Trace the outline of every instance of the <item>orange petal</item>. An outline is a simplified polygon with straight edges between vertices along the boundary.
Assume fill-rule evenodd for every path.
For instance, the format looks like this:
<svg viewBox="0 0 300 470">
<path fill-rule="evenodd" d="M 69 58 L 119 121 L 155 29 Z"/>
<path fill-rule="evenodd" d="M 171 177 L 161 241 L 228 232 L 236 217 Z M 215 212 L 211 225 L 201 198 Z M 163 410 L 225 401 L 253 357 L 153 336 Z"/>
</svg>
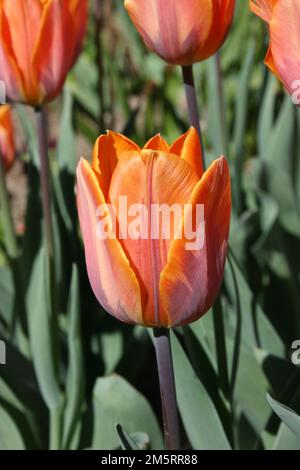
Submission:
<svg viewBox="0 0 300 470">
<path fill-rule="evenodd" d="M 35 48 L 38 35 L 43 8 L 40 0 L 16 0 L 13 2 L 10 0 L 3 0 L 1 3 L 1 9 L 3 26 L 6 30 L 6 47 L 12 52 L 22 77 L 25 96 L 32 100 L 37 95 L 37 80 L 34 69 L 32 65 L 33 52 Z"/>
<path fill-rule="evenodd" d="M 11 166 L 14 160 L 15 154 L 15 147 L 13 126 L 11 114 L 11 110 L 10 106 L 4 105 L 0 107 L 0 158 L 3 158 L 5 170 L 8 170 Z"/>
<path fill-rule="evenodd" d="M 115 133 L 117 132 L 108 131 L 106 135 L 102 135 L 98 138 L 94 147 L 93 153 L 92 166 L 99 176 L 99 181 L 105 197 L 106 199 L 108 195 L 111 178 L 117 164 L 119 156 L 126 152 L 135 152 L 141 150 L 136 144 L 126 137 L 121 134 Z"/>
<path fill-rule="evenodd" d="M 268 49 L 265 59 L 265 63 L 267 66 L 278 79 L 281 80 L 281 79 L 276 68 L 276 65 L 275 65 L 273 56 L 271 46 L 269 46 Z"/>
<path fill-rule="evenodd" d="M 204 243 L 202 249 L 189 250 L 187 245 L 191 240 L 185 237 L 173 240 L 168 255 L 168 261 L 160 277 L 160 284 L 159 288 L 161 309 L 169 318 L 169 324 L 164 326 L 177 326 L 196 320 L 206 312 L 212 305 L 218 293 L 222 279 L 227 250 L 231 206 L 230 181 L 228 165 L 225 159 L 221 157 L 212 164 L 195 187 L 190 201 L 192 210 L 186 210 L 183 226 L 187 223 L 187 219 L 192 216 L 192 220 L 196 220 L 195 213 L 198 204 L 204 204 L 204 218 L 205 222 Z"/>
<path fill-rule="evenodd" d="M 46 100 L 48 102 L 54 99 L 60 92 L 73 61 L 76 46 L 74 25 L 72 16 L 67 5 L 58 0 L 53 0 L 45 4 L 41 25 L 35 49 L 33 55 L 33 66 L 36 71 L 39 83 L 42 90 L 42 95 L 39 100 L 43 102 Z"/>
<path fill-rule="evenodd" d="M 171 145 L 170 149 L 170 153 L 174 153 L 184 159 L 193 169 L 200 179 L 203 173 L 202 158 L 202 151 L 200 142 L 198 134 L 195 128 L 191 127 L 186 133 L 181 136 Z"/>
<path fill-rule="evenodd" d="M 129 323 L 143 323 L 142 312 L 141 297 L 139 283 L 118 240 L 110 238 L 101 240 L 97 233 L 97 222 L 96 211 L 99 206 L 105 208 L 105 213 L 109 213 L 103 194 L 98 185 L 97 177 L 87 161 L 81 159 L 77 169 L 77 200 L 80 224 L 85 248 L 86 263 L 90 282 L 95 295 L 103 307 L 112 315 L 122 321 Z"/>
<path fill-rule="evenodd" d="M 213 11 L 212 12 L 212 22 L 210 30 L 203 44 L 199 43 L 195 52 L 194 53 L 192 62 L 195 62 L 206 59 L 215 53 L 222 45 L 226 38 L 233 19 L 235 6 L 235 0 L 216 0 L 212 2 Z"/>
<path fill-rule="evenodd" d="M 88 0 L 69 0 L 69 8 L 74 22 L 75 38 L 76 44 L 76 48 L 73 62 L 76 60 L 77 56 L 80 51 L 85 34 L 87 26 L 88 10 Z"/>
<path fill-rule="evenodd" d="M 183 65 L 187 65 L 194 61 L 194 54 L 206 41 L 210 31 L 213 19 L 212 17 L 213 9 L 211 0 L 187 0 L 174 2 L 174 0 L 125 0 L 125 6 L 132 20 L 147 46 L 165 60 L 170 63 Z"/>
<path fill-rule="evenodd" d="M 277 74 L 291 95 L 295 90 L 295 84 L 299 90 L 300 70 L 300 55 L 299 51 L 300 37 L 300 29 L 299 25 L 300 11 L 300 5 L 299 1 L 291 0 L 289 1 L 278 1 L 274 7 L 272 17 L 269 24 L 270 28 L 270 44 L 272 56 L 272 62 Z"/>
<path fill-rule="evenodd" d="M 277 2 L 277 0 L 250 0 L 249 4 L 251 11 L 264 20 L 264 21 L 268 22 L 271 20 L 273 9 Z"/>
<path fill-rule="evenodd" d="M 123 226 L 124 218 L 128 220 L 130 226 L 139 215 L 141 224 L 138 229 L 138 235 L 142 232 L 145 236 L 134 239 L 132 236 L 126 237 L 126 231 L 121 230 L 123 238 L 121 242 L 127 255 L 135 269 L 140 281 L 147 293 L 148 299 L 144 315 L 144 322 L 149 326 L 159 326 L 160 322 L 165 323 L 169 321 L 163 315 L 163 312 L 158 312 L 158 296 L 159 276 L 167 260 L 167 254 L 170 243 L 181 222 L 183 208 L 182 205 L 189 200 L 193 189 L 197 183 L 198 178 L 191 167 L 182 159 L 175 155 L 159 151 L 145 150 L 139 152 L 123 154 L 120 158 L 112 178 L 110 187 L 109 198 L 113 205 L 117 214 L 120 213 L 119 226 Z M 179 220 L 171 215 L 171 221 L 170 232 L 164 224 L 165 218 L 158 220 L 151 216 L 151 208 L 153 204 L 162 205 L 166 208 L 171 208 L 174 204 L 178 204 Z M 129 214 L 128 208 L 145 207 L 147 212 L 143 214 Z M 127 208 L 120 208 L 120 197 L 126 198 Z"/>
<path fill-rule="evenodd" d="M 23 77 L 21 72 L 18 66 L 16 57 L 14 53 L 8 21 L 4 13 L 2 5 L 0 3 L 0 75 L 1 79 L 5 84 L 5 91 L 9 99 L 13 101 L 21 101 L 24 96 Z"/>
<path fill-rule="evenodd" d="M 169 151 L 169 146 L 166 141 L 162 138 L 160 134 L 157 134 L 157 135 L 153 137 L 145 144 L 144 149 L 148 149 L 167 152 Z"/>
</svg>

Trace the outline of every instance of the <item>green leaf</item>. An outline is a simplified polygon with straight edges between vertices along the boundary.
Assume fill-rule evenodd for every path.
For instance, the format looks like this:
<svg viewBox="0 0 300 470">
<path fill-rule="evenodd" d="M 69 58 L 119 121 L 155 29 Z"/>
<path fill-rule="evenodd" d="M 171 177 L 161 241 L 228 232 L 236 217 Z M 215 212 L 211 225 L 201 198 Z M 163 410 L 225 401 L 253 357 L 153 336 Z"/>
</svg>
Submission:
<svg viewBox="0 0 300 470">
<path fill-rule="evenodd" d="M 55 409 L 60 403 L 60 391 L 57 373 L 57 365 L 55 351 L 53 330 L 54 328 L 54 321 L 51 310 L 49 269 L 44 249 L 41 248 L 35 261 L 30 281 L 27 297 L 27 302 L 30 339 L 30 343 L 34 366 L 42 396 L 49 409 Z"/>
<path fill-rule="evenodd" d="M 253 254 L 254 253 L 259 261 L 260 257 L 264 257 L 264 247 L 270 235 L 273 228 L 278 217 L 279 211 L 276 201 L 266 193 L 262 191 L 258 190 L 258 195 L 260 202 L 260 208 L 259 215 L 261 227 L 262 234 L 254 244 L 252 247 Z"/>
<path fill-rule="evenodd" d="M 249 81 L 252 70 L 255 48 L 255 44 L 253 40 L 250 39 L 237 86 L 238 87 L 236 95 L 234 128 L 233 132 L 232 149 L 231 151 L 234 157 L 233 168 L 233 206 L 238 214 L 241 209 L 241 202 L 242 178 L 241 178 L 244 159 L 244 146 L 248 113 Z"/>
<path fill-rule="evenodd" d="M 217 56 L 216 54 L 207 61 L 207 79 L 209 96 L 208 97 L 208 132 L 209 138 L 212 143 L 215 155 L 227 154 L 227 147 L 228 141 L 227 128 L 224 128 L 224 124 L 222 121 L 222 113 L 225 113 L 226 107 L 224 102 L 220 103 L 221 98 L 220 93 L 220 85 L 222 88 L 223 83 L 219 84 Z"/>
<path fill-rule="evenodd" d="M 274 168 L 273 164 L 284 170 L 287 168 L 287 153 L 289 149 L 291 149 L 294 125 L 294 114 L 293 105 L 289 96 L 287 95 L 280 110 L 280 112 L 273 127 L 270 135 L 271 139 L 268 141 L 263 153 L 261 157 L 271 164 L 270 170 Z"/>
<path fill-rule="evenodd" d="M 73 127 L 73 97 L 70 89 L 67 84 L 64 89 L 63 98 L 62 112 L 60 124 L 60 128 L 57 151 L 57 156 L 59 167 L 62 169 L 67 169 L 69 173 L 74 174 L 76 169 L 77 157 L 74 128 Z"/>
<path fill-rule="evenodd" d="M 150 444 L 152 449 L 163 449 L 163 443 L 160 429 L 156 418 L 147 400 L 142 395 L 120 376 L 115 375 L 104 378 L 98 378 L 95 385 L 93 393 L 94 421 L 94 430 L 93 435 L 92 448 L 100 450 L 105 449 L 114 449 L 119 446 L 118 439 L 115 430 L 116 423 L 121 422 L 129 434 L 139 431 L 147 433 L 150 439 Z"/>
<path fill-rule="evenodd" d="M 261 365 L 258 361 L 255 354 L 255 350 L 251 348 L 246 344 L 240 344 L 239 349 L 238 366 L 235 372 L 234 401 L 238 408 L 242 410 L 245 415 L 258 436 L 259 436 L 264 429 L 270 416 L 270 411 L 265 399 L 265 393 L 269 390 L 270 386 Z M 207 354 L 211 355 L 215 355 L 215 336 L 213 326 L 206 322 L 205 335 L 205 343 L 199 338 L 202 345 L 206 350 Z M 227 330 L 226 339 L 226 346 L 228 361 L 228 365 L 233 364 L 235 345 L 234 332 Z M 195 325 L 203 323 L 202 318 L 199 322 L 195 322 Z M 212 384 L 208 392 L 211 394 Z M 232 374 L 232 365 L 229 370 Z M 208 371 L 202 373 L 207 375 Z"/>
<path fill-rule="evenodd" d="M 17 423 L 19 432 L 21 433 L 26 443 L 26 446 L 30 446 L 30 448 L 36 448 L 38 442 L 40 438 L 38 430 L 37 422 L 35 412 L 37 411 L 26 407 L 21 401 L 15 393 L 15 391 L 9 387 L 5 381 L 0 377 L 0 403 L 10 415 L 13 420 Z"/>
<path fill-rule="evenodd" d="M 265 161 L 267 177 L 266 182 L 269 191 L 277 202 L 279 207 L 279 219 L 285 230 L 299 238 L 300 215 L 297 210 L 296 197 L 292 176 L 294 140 L 294 109 L 289 96 L 286 96 L 282 107 L 273 128 L 268 142 L 262 155 L 261 156 Z"/>
<path fill-rule="evenodd" d="M 130 436 L 120 424 L 117 424 L 116 427 L 116 431 L 120 440 L 121 446 L 123 450 L 139 450 L 139 448 L 132 438 Z"/>
<path fill-rule="evenodd" d="M 82 348 L 82 340 L 80 318 L 80 290 L 77 265 L 73 265 L 71 284 L 69 293 L 68 312 L 69 323 L 68 328 L 68 367 L 66 393 L 66 405 L 64 417 L 64 431 L 63 436 L 64 448 L 68 448 L 74 434 L 80 416 L 83 403 L 85 382 L 83 353 Z"/>
<path fill-rule="evenodd" d="M 300 416 L 295 412 L 291 409 L 274 399 L 267 393 L 267 399 L 269 404 L 275 413 L 285 424 L 295 435 L 300 440 Z"/>
<path fill-rule="evenodd" d="M 230 446 L 222 425 L 220 418 L 214 405 L 204 387 L 197 377 L 190 363 L 175 334 L 171 333 L 171 341 L 173 357 L 177 399 L 180 412 L 185 429 L 193 448 L 199 450 L 207 449 L 208 450 L 216 449 L 223 450 L 229 450 Z"/>
<path fill-rule="evenodd" d="M 5 409 L 0 405 L 0 450 L 25 450 L 25 446 L 21 435 L 16 424 L 12 419 Z"/>
<path fill-rule="evenodd" d="M 281 424 L 278 431 L 272 450 L 300 450 L 300 439 L 283 423 L 281 423 Z"/>
<path fill-rule="evenodd" d="M 13 280 L 11 272 L 8 268 L 4 267 L 0 267 L 0 300 L 1 298 L 0 307 L 0 314 L 1 320 L 5 322 L 7 326 L 11 324 L 11 318 L 13 313 L 14 301 L 14 289 Z"/>
<path fill-rule="evenodd" d="M 122 335 L 120 331 L 115 331 L 111 332 L 103 332 L 100 337 L 102 356 L 105 366 L 105 375 L 108 375 L 114 372 L 116 367 L 125 351 L 123 349 L 123 339 Z"/>
<path fill-rule="evenodd" d="M 238 87 L 236 97 L 235 124 L 234 122 L 233 150 L 235 156 L 239 161 L 243 153 L 244 140 L 246 129 L 246 125 L 248 113 L 247 114 L 248 109 L 249 79 L 252 72 L 252 68 L 255 50 L 255 43 L 253 40 L 249 40 L 248 49 L 246 54 L 238 82 Z M 239 173 L 234 176 L 239 179 Z"/>
<path fill-rule="evenodd" d="M 272 131 L 274 119 L 274 111 L 275 107 L 276 91 L 278 88 L 278 83 L 276 77 L 269 71 L 268 76 L 267 86 L 264 95 L 259 116 L 257 131 L 258 133 L 258 147 L 259 153 L 263 159 L 266 151 L 266 143 L 268 143 L 272 137 Z"/>
<path fill-rule="evenodd" d="M 32 363 L 13 346 L 10 342 L 6 340 L 6 350 L 9 365 L 1 368 L 1 376 L 9 388 L 17 398 L 27 409 L 31 410 L 34 403 L 34 411 L 44 418 L 45 405 L 41 399 L 38 389 L 38 386 Z M 7 399 L 9 395 L 5 394 L 4 398 L 10 402 L 15 406 L 16 402 Z M 16 369 L 19 373 L 15 373 Z"/>
<path fill-rule="evenodd" d="M 237 287 L 242 304 L 241 309 L 242 321 L 242 325 L 241 329 L 242 333 L 242 341 L 251 348 L 259 347 L 280 357 L 284 357 L 285 353 L 284 345 L 260 306 L 253 295 L 248 285 L 240 267 L 231 253 L 231 267 L 234 271 L 236 282 L 236 287 L 235 285 L 229 264 L 227 263 L 225 270 L 225 285 L 229 292 L 233 302 L 235 298 L 235 289 Z"/>
<path fill-rule="evenodd" d="M 82 54 L 77 62 L 76 66 L 74 67 L 73 72 L 68 82 L 68 86 L 71 90 L 73 95 L 83 108 L 96 120 L 97 120 L 99 112 L 98 105 L 98 99 L 96 91 L 97 79 L 97 70 L 95 65 L 87 55 Z"/>
<path fill-rule="evenodd" d="M 270 412 L 265 399 L 265 395 L 269 388 L 269 383 L 263 372 L 263 371 L 254 354 L 254 350 L 250 348 L 246 345 L 242 345 L 240 350 L 239 365 L 237 375 L 235 390 L 235 399 L 256 432 L 258 437 L 264 429 L 270 417 Z M 232 344 L 228 338 L 228 349 L 233 349 L 233 342 Z"/>
</svg>

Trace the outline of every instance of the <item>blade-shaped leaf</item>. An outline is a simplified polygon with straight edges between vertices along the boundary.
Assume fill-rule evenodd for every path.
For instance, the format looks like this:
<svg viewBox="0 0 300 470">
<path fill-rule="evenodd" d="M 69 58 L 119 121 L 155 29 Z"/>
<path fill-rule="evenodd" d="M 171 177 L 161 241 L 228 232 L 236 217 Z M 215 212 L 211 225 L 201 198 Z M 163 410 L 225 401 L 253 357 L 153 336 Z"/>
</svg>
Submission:
<svg viewBox="0 0 300 470">
<path fill-rule="evenodd" d="M 121 422 L 130 434 L 136 432 L 144 432 L 149 435 L 150 443 L 152 449 L 163 449 L 163 444 L 160 429 L 156 418 L 148 402 L 142 395 L 120 376 L 116 375 L 97 379 L 93 393 L 94 419 L 94 424 L 93 441 L 92 445 L 93 449 L 114 449 L 119 445 L 117 436 L 115 430 L 116 423 Z"/>
<path fill-rule="evenodd" d="M 43 248 L 41 248 L 34 265 L 30 281 L 27 299 L 29 322 L 30 344 L 35 369 L 40 389 L 44 400 L 50 409 L 56 408 L 60 402 L 60 391 L 57 374 L 57 367 L 53 337 L 53 332 L 54 324 L 51 309 L 49 272 L 45 253 Z"/>
<path fill-rule="evenodd" d="M 71 284 L 69 294 L 68 315 L 69 319 L 68 332 L 68 369 L 66 393 L 66 406 L 64 420 L 64 448 L 68 448 L 75 430 L 77 422 L 80 416 L 83 401 L 85 381 L 81 331 L 80 318 L 80 291 L 77 266 L 73 265 Z"/>
<path fill-rule="evenodd" d="M 174 365 L 177 399 L 180 412 L 185 429 L 193 448 L 198 450 L 205 449 L 210 450 L 212 449 L 227 450 L 231 449 L 220 419 L 214 405 L 202 384 L 197 377 L 189 361 L 176 336 L 172 332 L 171 337 L 171 341 Z"/>
<path fill-rule="evenodd" d="M 24 450 L 25 446 L 21 435 L 19 432 L 17 424 L 15 423 L 5 409 L 0 405 L 0 450 Z"/>
<path fill-rule="evenodd" d="M 295 435 L 297 437 L 300 439 L 300 416 L 295 412 L 291 409 L 274 399 L 267 393 L 267 399 L 270 405 L 273 410 L 277 415 Z"/>
</svg>

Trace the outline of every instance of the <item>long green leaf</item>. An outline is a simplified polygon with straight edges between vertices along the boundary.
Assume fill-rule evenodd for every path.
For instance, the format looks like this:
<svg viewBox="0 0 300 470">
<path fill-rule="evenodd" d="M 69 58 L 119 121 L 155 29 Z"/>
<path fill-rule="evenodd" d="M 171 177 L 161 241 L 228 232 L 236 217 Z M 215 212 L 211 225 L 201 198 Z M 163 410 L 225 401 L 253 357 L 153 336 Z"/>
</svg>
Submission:
<svg viewBox="0 0 300 470">
<path fill-rule="evenodd" d="M 78 420 L 80 416 L 83 402 L 85 382 L 81 327 L 80 320 L 80 290 L 77 265 L 73 265 L 71 285 L 69 293 L 68 318 L 69 318 L 68 333 L 68 369 L 66 393 L 66 406 L 64 418 L 64 448 L 68 448 L 75 431 Z"/>
<path fill-rule="evenodd" d="M 93 441 L 92 445 L 93 449 L 113 449 L 119 446 L 118 439 L 115 430 L 116 423 L 121 422 L 126 429 L 128 433 L 143 432 L 149 435 L 151 448 L 154 449 L 163 449 L 163 444 L 161 434 L 157 420 L 148 402 L 142 395 L 120 376 L 116 375 L 97 379 L 93 393 L 94 419 L 94 424 Z"/>
<path fill-rule="evenodd" d="M 209 449 L 230 450 L 230 445 L 215 407 L 204 387 L 197 377 L 189 361 L 176 336 L 172 332 L 171 337 L 171 341 L 174 365 L 177 399 L 180 412 L 185 429 L 191 443 L 194 449 Z"/>
</svg>

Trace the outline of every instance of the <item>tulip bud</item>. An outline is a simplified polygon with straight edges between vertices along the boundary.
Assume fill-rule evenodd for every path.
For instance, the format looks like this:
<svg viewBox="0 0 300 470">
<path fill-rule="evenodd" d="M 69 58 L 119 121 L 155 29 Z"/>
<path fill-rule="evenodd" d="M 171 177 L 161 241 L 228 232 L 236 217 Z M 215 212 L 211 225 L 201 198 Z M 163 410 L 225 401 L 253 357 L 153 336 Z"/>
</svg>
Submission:
<svg viewBox="0 0 300 470">
<path fill-rule="evenodd" d="M 73 65 L 79 53 L 83 40 L 87 22 L 87 0 L 0 0 L 0 79 L 5 83 L 8 100 L 25 103 L 37 107 L 54 99 L 60 92 L 70 69 Z"/>
<path fill-rule="evenodd" d="M 157 53 L 162 59 L 171 64 L 186 66 L 203 60 L 214 54 L 222 45 L 228 33 L 233 17 L 235 4 L 235 0 L 125 0 L 125 6 L 133 22 L 148 48 Z"/>
<path fill-rule="evenodd" d="M 300 31 L 299 23 L 300 19 L 300 2 L 297 0 L 250 0 L 250 8 L 255 14 L 263 19 L 268 24 L 270 37 L 269 47 L 265 59 L 265 63 L 283 84 L 292 98 L 293 103 L 300 106 L 300 72 L 299 53 Z"/>
<path fill-rule="evenodd" d="M 82 158 L 77 168 L 77 199 L 80 224 L 83 237 L 88 275 L 93 290 L 98 300 L 109 313 L 123 322 L 140 324 L 151 327 L 169 327 L 187 324 L 201 317 L 212 305 L 218 293 L 222 280 L 226 256 L 231 207 L 230 179 L 228 165 L 224 157 L 217 158 L 204 173 L 201 167 L 201 147 L 196 129 L 192 128 L 170 146 L 158 135 L 151 139 L 142 149 L 124 136 L 112 132 L 100 136 L 95 146 L 92 165 Z"/>
</svg>

